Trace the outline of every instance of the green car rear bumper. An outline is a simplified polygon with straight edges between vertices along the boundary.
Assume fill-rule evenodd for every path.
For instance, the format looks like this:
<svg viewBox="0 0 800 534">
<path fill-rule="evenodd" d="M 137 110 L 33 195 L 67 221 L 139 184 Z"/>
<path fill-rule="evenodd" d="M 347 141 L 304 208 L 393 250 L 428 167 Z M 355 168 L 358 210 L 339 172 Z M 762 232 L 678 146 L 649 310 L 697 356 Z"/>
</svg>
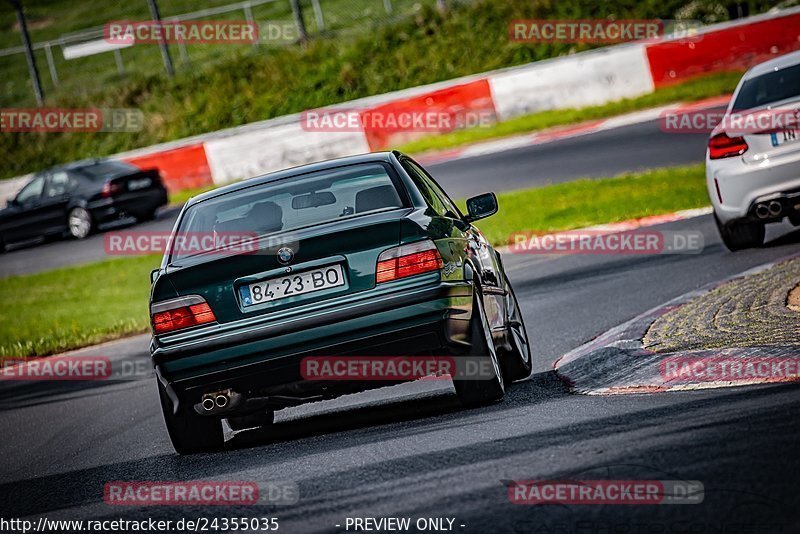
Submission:
<svg viewBox="0 0 800 534">
<path fill-rule="evenodd" d="M 463 353 L 469 346 L 468 334 L 472 303 L 473 287 L 469 282 L 441 282 L 437 273 L 390 283 L 378 288 L 357 294 L 300 307 L 279 317 L 261 316 L 260 320 L 214 325 L 179 334 L 154 338 L 151 347 L 156 373 L 172 400 L 193 405 L 200 401 L 203 394 L 230 388 L 247 396 L 285 398 L 287 405 L 302 403 L 302 399 L 317 400 L 318 395 L 331 396 L 366 389 L 377 384 L 332 384 L 302 380 L 300 368 L 302 358 L 309 356 L 355 355 L 367 356 L 428 354 L 447 355 Z"/>
</svg>

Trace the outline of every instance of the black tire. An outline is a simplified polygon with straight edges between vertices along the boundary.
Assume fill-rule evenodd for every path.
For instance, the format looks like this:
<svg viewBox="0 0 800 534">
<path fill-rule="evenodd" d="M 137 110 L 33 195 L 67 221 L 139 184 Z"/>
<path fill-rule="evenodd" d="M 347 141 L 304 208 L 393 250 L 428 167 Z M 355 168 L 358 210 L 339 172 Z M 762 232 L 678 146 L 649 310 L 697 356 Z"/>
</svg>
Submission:
<svg viewBox="0 0 800 534">
<path fill-rule="evenodd" d="M 156 218 L 156 209 L 145 212 L 136 216 L 137 222 L 141 223 L 151 221 Z"/>
<path fill-rule="evenodd" d="M 511 382 L 528 378 L 532 370 L 532 360 L 529 340 L 520 308 L 511 284 L 506 277 L 506 285 L 509 295 L 507 299 L 508 309 L 507 309 L 509 332 L 508 340 L 510 348 L 502 351 L 501 361 L 506 379 Z"/>
<path fill-rule="evenodd" d="M 479 291 L 476 290 L 473 299 L 473 312 L 470 324 L 471 336 L 471 347 L 469 356 L 473 358 L 487 358 L 494 373 L 493 378 L 462 379 L 454 378 L 453 382 L 458 397 L 461 403 L 466 406 L 480 406 L 489 404 L 503 400 L 505 393 L 505 385 L 498 357 L 491 334 Z"/>
<path fill-rule="evenodd" d="M 213 417 L 205 417 L 195 414 L 190 407 L 181 406 L 177 414 L 173 413 L 173 405 L 161 383 L 157 380 L 161 407 L 166 427 L 172 444 L 176 452 L 183 455 L 207 452 L 213 452 L 222 450 L 224 446 L 224 437 L 221 420 Z"/>
<path fill-rule="evenodd" d="M 765 224 L 757 222 L 739 221 L 726 224 L 721 223 L 715 213 L 714 218 L 720 235 L 723 242 L 729 250 L 734 251 L 763 246 L 765 234 Z"/>
</svg>

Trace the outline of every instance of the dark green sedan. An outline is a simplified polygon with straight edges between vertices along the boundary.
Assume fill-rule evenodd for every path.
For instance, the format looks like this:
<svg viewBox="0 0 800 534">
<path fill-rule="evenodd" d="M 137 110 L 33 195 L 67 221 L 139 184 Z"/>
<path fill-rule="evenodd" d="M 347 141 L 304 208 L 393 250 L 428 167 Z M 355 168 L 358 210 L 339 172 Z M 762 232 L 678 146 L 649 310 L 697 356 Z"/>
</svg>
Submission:
<svg viewBox="0 0 800 534">
<path fill-rule="evenodd" d="M 223 418 L 232 430 L 271 426 L 275 410 L 408 380 L 395 366 L 384 375 L 358 374 L 366 368 L 351 366 L 357 373 L 309 375 L 309 370 L 336 369 L 362 359 L 387 363 L 429 358 L 476 364 L 486 372 L 461 372 L 464 368 L 444 367 L 464 405 L 480 405 L 502 400 L 508 383 L 527 377 L 531 371 L 531 355 L 522 315 L 499 256 L 472 222 L 496 213 L 498 206 L 493 192 L 469 198 L 465 215 L 420 165 L 397 151 L 356 156 L 297 167 L 220 188 L 189 200 L 178 217 L 169 247 L 158 270 L 153 272 L 150 308 L 153 333 L 151 349 L 166 426 L 175 450 L 182 454 L 223 449 Z"/>
</svg>

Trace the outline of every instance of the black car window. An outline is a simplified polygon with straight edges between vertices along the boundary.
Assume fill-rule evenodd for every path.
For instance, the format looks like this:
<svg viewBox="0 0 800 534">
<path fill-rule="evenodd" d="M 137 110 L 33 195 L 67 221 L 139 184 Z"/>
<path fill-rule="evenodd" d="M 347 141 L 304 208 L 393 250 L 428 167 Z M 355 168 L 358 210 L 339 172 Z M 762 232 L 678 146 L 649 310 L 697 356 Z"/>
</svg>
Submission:
<svg viewBox="0 0 800 534">
<path fill-rule="evenodd" d="M 119 161 L 104 161 L 78 168 L 79 172 L 92 179 L 104 179 L 108 177 L 113 177 L 138 172 L 138 168 L 125 162 Z"/>
<path fill-rule="evenodd" d="M 224 235 L 233 233 L 265 235 L 299 229 L 372 213 L 404 207 L 404 202 L 392 176 L 393 168 L 381 163 L 366 163 L 329 169 L 298 176 L 294 176 L 231 192 L 192 205 L 186 209 L 177 233 L 185 235 Z M 170 261 L 188 255 L 176 250 L 172 252 Z"/>
<path fill-rule="evenodd" d="M 430 208 L 439 215 L 445 216 L 448 210 L 446 205 L 438 197 L 431 188 L 424 174 L 419 171 L 408 159 L 402 159 L 401 164 L 414 182 Z"/>
<path fill-rule="evenodd" d="M 435 212 L 440 215 L 453 218 L 461 218 L 460 212 L 453 202 L 427 173 L 418 165 L 414 162 L 405 158 L 402 162 L 403 166 L 415 182 L 428 203 Z"/>
<path fill-rule="evenodd" d="M 66 171 L 54 171 L 47 178 L 44 191 L 45 193 L 45 198 L 56 198 L 64 195 L 70 190 L 70 177 Z"/>
<path fill-rule="evenodd" d="M 20 191 L 16 197 L 16 201 L 21 204 L 25 204 L 41 197 L 44 186 L 44 176 L 37 176 Z"/>
<path fill-rule="evenodd" d="M 800 64 L 764 74 L 748 80 L 743 83 L 733 107 L 733 111 L 737 111 L 766 106 L 771 103 L 799 97 L 800 93 Z"/>
<path fill-rule="evenodd" d="M 456 205 L 443 189 L 438 184 L 429 173 L 415 162 L 409 159 L 409 164 L 415 168 L 417 172 L 421 174 L 428 185 L 433 192 L 445 206 L 452 218 L 461 218 L 462 214 Z"/>
</svg>

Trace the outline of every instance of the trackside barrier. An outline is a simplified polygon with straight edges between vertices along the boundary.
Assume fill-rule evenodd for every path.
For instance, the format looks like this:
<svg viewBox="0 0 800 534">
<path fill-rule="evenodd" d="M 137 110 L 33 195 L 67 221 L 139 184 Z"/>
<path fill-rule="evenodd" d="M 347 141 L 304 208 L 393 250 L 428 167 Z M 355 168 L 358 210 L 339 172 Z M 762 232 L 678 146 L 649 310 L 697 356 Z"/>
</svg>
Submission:
<svg viewBox="0 0 800 534">
<path fill-rule="evenodd" d="M 648 44 L 646 49 L 653 84 L 657 88 L 684 81 L 698 75 L 729 70 L 744 69 L 773 57 L 800 49 L 800 13 L 795 9 L 783 15 L 767 18 L 755 17 L 744 22 L 737 21 L 710 27 L 701 31 L 698 39 L 682 39 Z"/>
<path fill-rule="evenodd" d="M 359 110 L 363 118 L 378 115 L 396 116 L 419 111 L 450 114 L 481 113 L 502 121 L 516 116 L 548 110 L 589 106 L 647 94 L 658 88 L 704 74 L 747 67 L 772 57 L 800 49 L 800 7 L 706 27 L 696 36 L 682 39 L 642 41 L 622 44 L 537 62 L 526 65 L 361 99 L 338 105 L 344 108 Z M 207 134 L 114 156 L 142 167 L 159 167 L 170 191 L 211 184 L 220 184 L 306 163 L 388 148 L 415 138 L 419 133 L 412 128 L 375 126 L 370 120 L 364 128 L 338 132 L 310 131 L 301 124 L 301 113 Z"/>
<path fill-rule="evenodd" d="M 31 174 L 5 180 L 0 180 L 0 207 L 1 209 L 6 201 L 14 197 L 33 175 Z"/>
<path fill-rule="evenodd" d="M 553 109 L 582 107 L 601 104 L 611 101 L 639 96 L 652 92 L 654 88 L 650 77 L 644 45 L 638 44 L 621 45 L 530 64 L 524 67 L 490 75 L 488 79 L 491 86 L 493 100 L 500 120 L 506 120 L 513 117 Z"/>
<path fill-rule="evenodd" d="M 751 20 L 743 23 L 738 21 L 711 27 L 702 31 L 699 39 L 681 39 L 647 44 L 647 58 L 650 65 L 650 74 L 656 88 L 678 83 L 700 75 L 728 70 L 745 69 L 773 57 L 800 49 L 800 14 L 795 10 L 783 16 L 758 20 Z"/>
<path fill-rule="evenodd" d="M 490 116 L 492 121 L 496 121 L 496 113 L 489 82 L 486 78 L 437 90 L 412 97 L 400 99 L 370 108 L 362 112 L 365 125 L 365 135 L 371 150 L 379 150 L 405 143 L 426 134 L 410 128 L 405 128 L 399 124 L 394 127 L 390 125 L 390 119 L 421 114 L 441 114 L 452 117 L 456 120 L 458 116 Z"/>
<path fill-rule="evenodd" d="M 205 146 L 201 143 L 194 144 L 157 153 L 121 158 L 125 161 L 143 169 L 157 167 L 160 172 L 166 186 L 170 192 L 211 185 L 213 181 L 206 156 Z"/>
<path fill-rule="evenodd" d="M 220 139 L 208 141 L 204 144 L 214 184 L 221 184 L 311 162 L 370 151 L 363 131 L 351 132 L 311 132 L 303 130 L 299 122 L 276 127 L 248 132 Z"/>
</svg>

